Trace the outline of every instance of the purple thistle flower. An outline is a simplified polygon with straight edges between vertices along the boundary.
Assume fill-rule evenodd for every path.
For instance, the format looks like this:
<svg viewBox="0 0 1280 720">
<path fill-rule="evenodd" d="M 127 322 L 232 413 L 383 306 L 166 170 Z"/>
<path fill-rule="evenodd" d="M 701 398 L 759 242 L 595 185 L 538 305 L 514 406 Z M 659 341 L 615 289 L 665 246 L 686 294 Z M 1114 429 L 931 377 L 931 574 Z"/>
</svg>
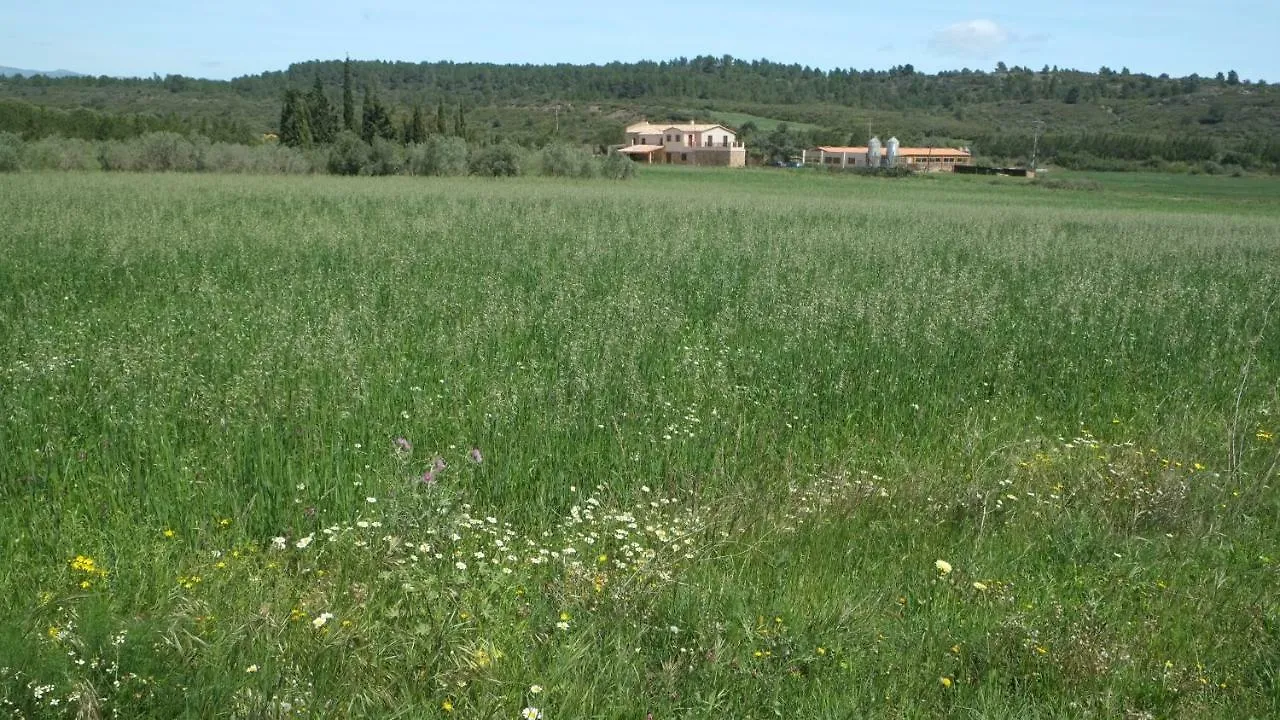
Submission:
<svg viewBox="0 0 1280 720">
<path fill-rule="evenodd" d="M 477 447 L 472 447 L 469 454 L 469 457 L 472 462 L 479 464 L 483 462 L 483 458 L 480 449 Z"/>
<path fill-rule="evenodd" d="M 437 480 L 433 470 L 428 470 L 421 476 L 421 482 L 428 486 L 432 486 L 436 484 Z"/>
<path fill-rule="evenodd" d="M 397 437 L 394 442 L 397 450 L 401 452 L 408 453 L 412 452 L 412 444 L 405 437 Z"/>
</svg>

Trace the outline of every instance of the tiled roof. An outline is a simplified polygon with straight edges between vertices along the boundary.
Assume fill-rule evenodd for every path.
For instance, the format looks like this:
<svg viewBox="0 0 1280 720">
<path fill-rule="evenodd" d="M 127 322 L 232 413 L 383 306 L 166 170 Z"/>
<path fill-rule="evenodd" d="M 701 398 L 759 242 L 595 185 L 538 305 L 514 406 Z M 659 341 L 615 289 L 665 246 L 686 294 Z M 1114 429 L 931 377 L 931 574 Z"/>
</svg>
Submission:
<svg viewBox="0 0 1280 720">
<path fill-rule="evenodd" d="M 970 157 L 970 152 L 961 149 L 951 148 L 945 148 L 899 147 L 897 153 L 899 157 L 913 156 L 954 157 Z M 864 155 L 869 151 L 867 146 L 820 146 L 816 149 L 833 154 L 844 154 L 842 153 Z M 887 147 L 881 147 L 881 156 L 887 155 Z"/>
<path fill-rule="evenodd" d="M 667 131 L 674 130 L 681 132 L 701 132 L 717 128 L 732 132 L 731 129 L 719 124 L 711 124 L 693 123 L 656 125 L 645 121 L 627 126 L 626 133 L 631 134 L 662 134 Z"/>
</svg>

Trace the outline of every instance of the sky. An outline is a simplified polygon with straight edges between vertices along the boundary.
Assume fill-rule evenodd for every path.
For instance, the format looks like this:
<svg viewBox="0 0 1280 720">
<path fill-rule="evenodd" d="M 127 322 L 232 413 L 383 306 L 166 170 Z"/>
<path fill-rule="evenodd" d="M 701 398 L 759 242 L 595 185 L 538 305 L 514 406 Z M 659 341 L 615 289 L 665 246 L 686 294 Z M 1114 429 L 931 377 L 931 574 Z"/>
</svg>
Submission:
<svg viewBox="0 0 1280 720">
<path fill-rule="evenodd" d="M 908 63 L 923 72 L 965 68 L 992 69 L 998 61 L 1038 69 L 1045 65 L 1086 70 L 1131 68 L 1132 72 L 1212 75 L 1234 69 L 1242 79 L 1280 81 L 1280 2 L 1273 0 L 1061 0 L 1057 2 L 994 0 L 920 0 L 902 7 L 889 3 L 874 7 L 810 0 L 733 0 L 729 2 L 533 2 L 514 0 L 343 2 L 316 0 L 279 2 L 234 0 L 196 3 L 124 0 L 114 3 L 62 0 L 0 0 L 0 65 L 38 70 L 66 69 L 93 75 L 142 76 L 174 74 L 222 79 L 287 68 L 290 63 L 314 59 L 335 59 L 520 63 L 597 63 L 721 55 L 830 68 L 883 69 Z"/>
</svg>

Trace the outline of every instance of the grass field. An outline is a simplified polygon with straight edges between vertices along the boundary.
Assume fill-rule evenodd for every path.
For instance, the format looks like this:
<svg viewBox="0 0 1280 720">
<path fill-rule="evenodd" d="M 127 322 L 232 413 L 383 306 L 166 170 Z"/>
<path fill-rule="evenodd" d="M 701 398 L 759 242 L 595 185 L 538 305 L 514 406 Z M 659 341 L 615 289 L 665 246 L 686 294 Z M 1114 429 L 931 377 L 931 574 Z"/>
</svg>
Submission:
<svg viewBox="0 0 1280 720">
<path fill-rule="evenodd" d="M 1090 192 L 978 178 L 877 179 L 786 171 L 699 172 L 646 168 L 633 183 L 96 174 L 0 175 L 0 717 L 216 717 L 709 718 L 1262 718 L 1280 715 L 1280 316 L 1280 186 L 1265 179 L 1112 175 Z"/>
</svg>

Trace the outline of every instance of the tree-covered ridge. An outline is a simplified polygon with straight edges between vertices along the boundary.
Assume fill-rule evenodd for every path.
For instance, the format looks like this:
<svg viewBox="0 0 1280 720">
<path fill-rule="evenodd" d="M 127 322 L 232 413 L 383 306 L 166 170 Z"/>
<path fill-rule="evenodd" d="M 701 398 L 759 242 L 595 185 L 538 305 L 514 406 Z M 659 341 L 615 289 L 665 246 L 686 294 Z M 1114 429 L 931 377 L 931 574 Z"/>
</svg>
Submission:
<svg viewBox="0 0 1280 720">
<path fill-rule="evenodd" d="M 480 145 L 509 140 L 528 146 L 567 141 L 599 146 L 621 141 L 621 126 L 634 118 L 715 120 L 743 129 L 759 143 L 783 120 L 794 129 L 793 145 L 863 142 L 868 132 L 891 134 L 913 144 L 970 144 L 980 152 L 1011 159 L 1029 154 L 1034 123 L 1043 122 L 1042 157 L 1101 158 L 1121 161 L 1196 162 L 1232 154 L 1245 165 L 1276 163 L 1275 137 L 1280 126 L 1280 95 L 1269 83 L 1239 78 L 1233 70 L 1212 77 L 1152 75 L 1102 68 L 1095 72 L 1056 68 L 996 67 L 991 71 L 967 69 L 925 75 L 907 64 L 886 70 L 824 69 L 768 61 L 702 56 L 665 61 L 587 65 L 503 65 L 480 63 L 315 60 L 292 64 L 288 69 L 217 82 L 176 76 L 125 79 L 102 77 L 0 79 L 0 96 L 44 107 L 91 108 L 104 114 L 168 118 L 169 129 L 196 133 L 216 122 L 220 132 L 238 131 L 242 143 L 283 130 L 282 119 L 297 123 L 299 115 L 281 113 L 291 90 L 311 108 L 323 101 L 335 127 L 366 135 L 363 96 L 369 93 L 378 136 L 421 141 L 424 132 L 455 132 L 460 117 L 465 126 L 461 134 Z M 82 122 L 69 132 L 65 122 L 30 121 L 41 110 L 0 114 L 0 128 L 31 137 L 56 133 L 91 138 Z"/>
</svg>

